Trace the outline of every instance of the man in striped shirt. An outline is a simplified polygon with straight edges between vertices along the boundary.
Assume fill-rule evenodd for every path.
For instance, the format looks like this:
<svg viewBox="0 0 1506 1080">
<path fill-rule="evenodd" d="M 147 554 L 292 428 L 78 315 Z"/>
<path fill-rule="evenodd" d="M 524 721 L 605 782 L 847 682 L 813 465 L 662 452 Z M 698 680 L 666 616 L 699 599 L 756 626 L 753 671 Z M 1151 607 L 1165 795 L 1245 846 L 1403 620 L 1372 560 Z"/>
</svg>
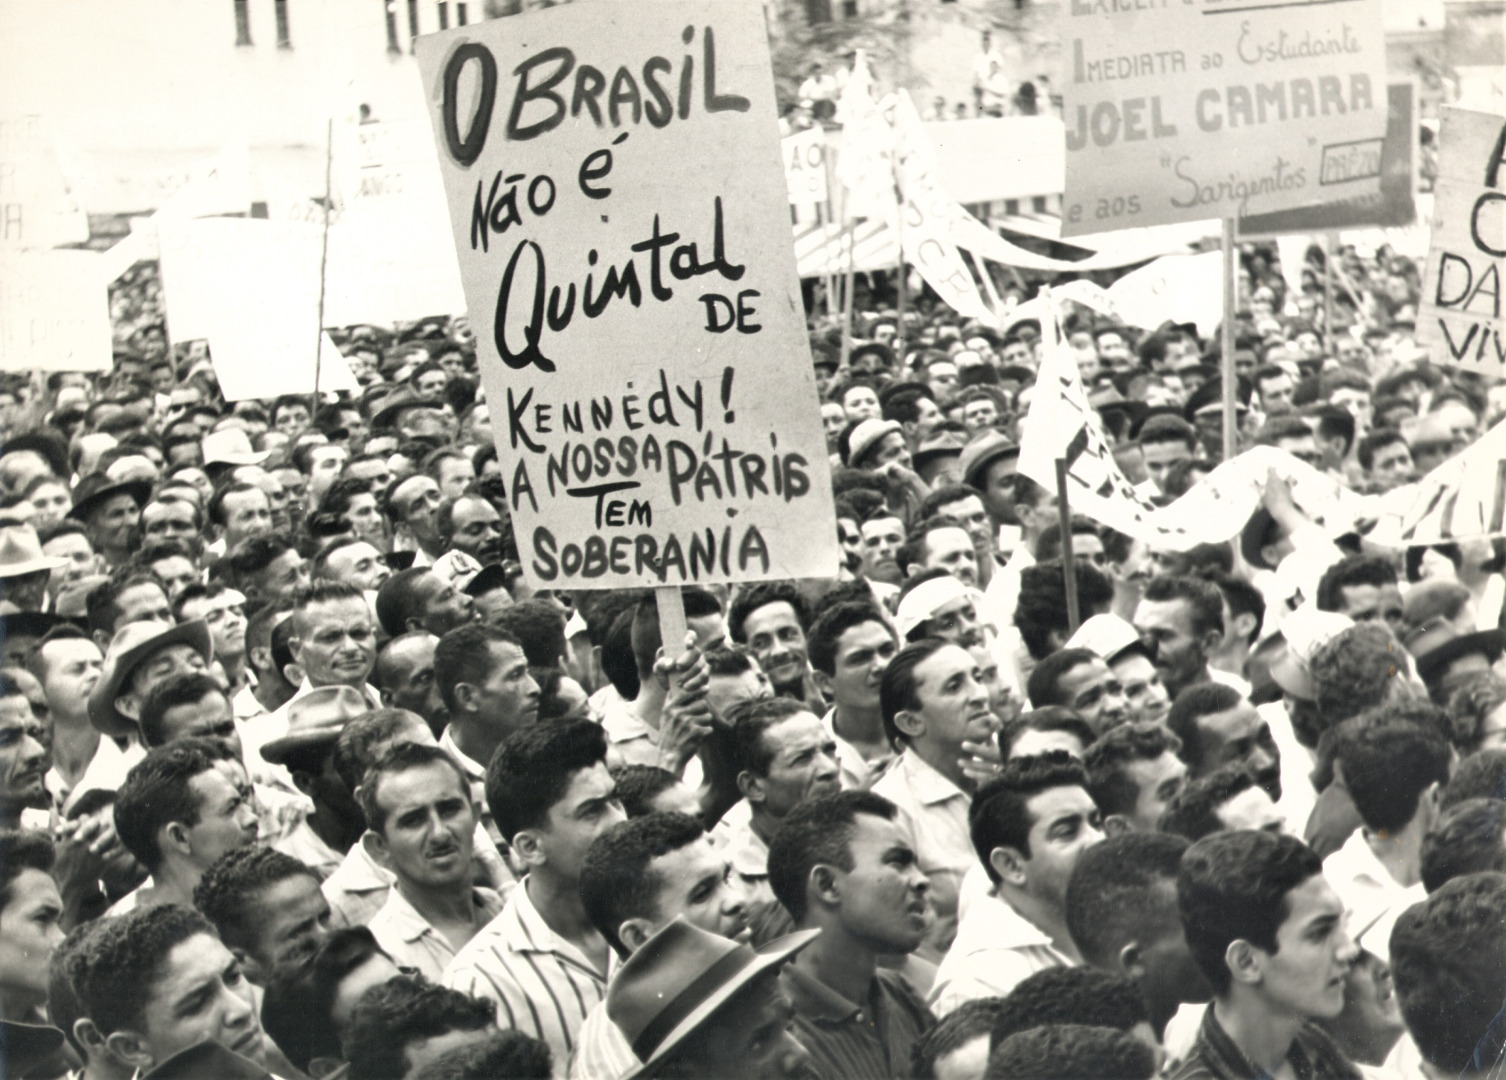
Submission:
<svg viewBox="0 0 1506 1080">
<path fill-rule="evenodd" d="M 495 822 L 528 872 L 498 916 L 461 949 L 444 973 L 444 985 L 494 1002 L 500 1026 L 516 1029 L 547 1042 L 553 1054 L 555 1075 L 564 1078 L 584 1016 L 605 996 L 609 959 L 609 946 L 587 917 L 579 895 L 579 875 L 587 850 L 598 835 L 625 818 L 606 764 L 607 741 L 600 727 L 588 720 L 526 727 L 508 736 L 487 768 L 486 794 Z"/>
</svg>

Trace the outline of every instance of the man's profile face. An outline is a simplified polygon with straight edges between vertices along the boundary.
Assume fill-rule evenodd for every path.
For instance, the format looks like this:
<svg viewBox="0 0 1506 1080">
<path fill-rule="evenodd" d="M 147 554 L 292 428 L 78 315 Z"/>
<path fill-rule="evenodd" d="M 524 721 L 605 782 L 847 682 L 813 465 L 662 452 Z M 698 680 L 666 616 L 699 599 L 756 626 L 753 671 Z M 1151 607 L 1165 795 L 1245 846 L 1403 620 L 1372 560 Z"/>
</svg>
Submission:
<svg viewBox="0 0 1506 1080">
<path fill-rule="evenodd" d="M 257 842 L 258 823 L 254 794 L 243 770 L 231 763 L 219 763 L 216 767 L 199 774 L 189 781 L 189 789 L 198 804 L 198 822 L 190 826 L 185 824 L 193 861 L 201 868 L 207 868 L 224 855 Z"/>
<path fill-rule="evenodd" d="M 1104 661 L 1094 658 L 1061 673 L 1057 680 L 1058 699 L 1079 715 L 1093 730 L 1096 735 L 1100 735 L 1128 719 L 1128 705 L 1124 690 L 1118 678 Z"/>
<path fill-rule="evenodd" d="M 527 657 L 519 647 L 507 642 L 494 642 L 489 644 L 493 663 L 486 681 L 478 685 L 476 695 L 479 715 L 503 732 L 510 733 L 537 720 L 540 692 L 539 686 L 528 671 Z"/>
<path fill-rule="evenodd" d="M 892 632 L 887 625 L 875 619 L 850 627 L 841 634 L 836 643 L 834 662 L 835 673 L 830 677 L 832 696 L 837 703 L 848 709 L 859 708 L 873 709 L 878 707 L 883 672 L 897 651 L 897 645 Z"/>
<path fill-rule="evenodd" d="M 1197 775 L 1205 775 L 1223 765 L 1233 763 L 1240 764 L 1274 801 L 1281 796 L 1279 752 L 1268 724 L 1260 716 L 1255 706 L 1243 700 L 1233 710 L 1201 716 L 1196 722 L 1200 753 Z"/>
<path fill-rule="evenodd" d="M 243 752 L 230 701 L 223 693 L 216 691 L 206 694 L 197 702 L 174 706 L 164 712 L 162 718 L 163 742 L 169 744 L 187 738 L 207 738 L 222 742 L 238 759 Z"/>
<path fill-rule="evenodd" d="M 225 497 L 221 504 L 225 525 L 227 548 L 232 548 L 248 537 L 272 531 L 272 511 L 266 494 L 260 490 L 234 493 Z"/>
<path fill-rule="evenodd" d="M 1164 491 L 1166 477 L 1171 468 L 1182 461 L 1191 460 L 1194 456 L 1192 449 L 1182 440 L 1141 443 L 1141 447 L 1148 474 L 1157 487 Z"/>
<path fill-rule="evenodd" d="M 103 657 L 98 647 L 90 638 L 57 638 L 44 646 L 45 676 L 43 687 L 52 712 L 71 718 L 85 716 L 88 696 L 102 675 Z"/>
<path fill-rule="evenodd" d="M 155 983 L 145 986 L 140 1035 L 153 1064 L 160 1064 L 179 1052 L 204 1041 L 213 1041 L 260 1064 L 264 1058 L 264 1038 L 253 1001 L 251 988 L 237 960 L 217 938 L 210 934 L 196 934 L 172 947 L 162 964 L 163 974 Z"/>
<path fill-rule="evenodd" d="M 660 882 L 656 904 L 658 924 L 663 925 L 678 917 L 705 931 L 730 939 L 745 940 L 749 930 L 746 895 L 738 877 L 732 874 L 730 864 L 708 835 L 652 859 L 647 873 Z"/>
<path fill-rule="evenodd" d="M 420 475 L 410 477 L 393 493 L 392 498 L 401 509 L 404 520 L 415 537 L 431 542 L 437 540 L 436 510 L 444 500 L 437 483 L 429 477 Z"/>
<path fill-rule="evenodd" d="M 330 929 L 331 910 L 314 875 L 299 873 L 265 887 L 254 902 L 255 936 L 252 958 L 258 970 L 254 973 L 263 985 L 278 968 L 299 964 L 314 954 Z"/>
<path fill-rule="evenodd" d="M 1273 1003 L 1295 1015 L 1316 1019 L 1333 1019 L 1344 1010 L 1346 980 L 1359 952 L 1344 927 L 1345 906 L 1321 874 L 1316 874 L 1286 894 L 1285 903 L 1289 915 L 1276 932 L 1277 950 L 1272 954 L 1254 947 L 1261 960 L 1261 994 Z"/>
<path fill-rule="evenodd" d="M 869 814 L 857 814 L 855 831 L 847 848 L 853 864 L 851 871 L 839 872 L 837 880 L 842 894 L 841 922 L 847 931 L 882 952 L 909 953 L 921 943 L 929 929 L 928 906 L 929 880 L 920 869 L 916 855 L 896 822 Z"/>
<path fill-rule="evenodd" d="M 815 715 L 808 712 L 800 712 L 774 723 L 762 733 L 761 742 L 769 757 L 768 773 L 759 780 L 764 795 L 763 808 L 774 818 L 781 819 L 806 799 L 837 793 L 840 789 L 840 775 L 836 757 L 836 743 Z"/>
<path fill-rule="evenodd" d="M 1168 750 L 1155 759 L 1138 759 L 1128 762 L 1124 767 L 1125 775 L 1136 784 L 1138 792 L 1135 810 L 1129 819 L 1134 831 L 1153 832 L 1172 799 L 1181 792 L 1186 782 L 1188 771 L 1186 764 L 1172 751 Z"/>
<path fill-rule="evenodd" d="M 1403 623 L 1403 604 L 1399 585 L 1393 583 L 1382 585 L 1360 584 L 1340 587 L 1341 613 L 1347 615 L 1357 623 L 1366 622 L 1383 622 L 1395 633 L 1399 633 Z"/>
<path fill-rule="evenodd" d="M 982 498 L 985 508 L 996 522 L 1011 524 L 1019 522 L 1015 505 L 1015 478 L 1018 472 L 1018 456 L 1010 454 L 1002 457 L 990 463 L 983 472 Z"/>
<path fill-rule="evenodd" d="M 341 547 L 329 555 L 325 562 L 324 577 L 352 585 L 365 591 L 377 591 L 391 575 L 391 570 L 382 560 L 376 548 L 364 541 L 359 541 Z"/>
<path fill-rule="evenodd" d="M 1155 656 L 1154 666 L 1159 671 L 1169 693 L 1174 693 L 1198 679 L 1207 667 L 1207 656 L 1202 639 L 1194 633 L 1192 609 L 1188 601 L 1179 598 L 1166 601 L 1141 600 L 1134 614 L 1133 623 Z"/>
<path fill-rule="evenodd" d="M 288 598 L 299 588 L 309 583 L 309 568 L 307 562 L 296 548 L 290 548 L 273 559 L 254 579 L 254 587 L 262 598 L 269 600 L 280 600 Z"/>
<path fill-rule="evenodd" d="M 20 871 L 7 888 L 8 901 L 0 912 L 0 989 L 10 1001 L 30 1007 L 45 1002 L 49 991 L 48 966 L 52 953 L 65 937 L 60 922 L 64 909 L 58 888 L 51 875 L 43 871 L 28 868 Z"/>
<path fill-rule="evenodd" d="M 746 615 L 743 626 L 744 637 L 762 669 L 776 688 L 798 687 L 809 671 L 806 637 L 792 606 L 788 601 L 776 600 L 758 607 Z"/>
<path fill-rule="evenodd" d="M 1099 811 L 1086 791 L 1079 786 L 1063 786 L 1040 792 L 1027 801 L 1026 808 L 1032 822 L 1028 837 L 1030 856 L 1025 862 L 1029 893 L 1052 903 L 1059 911 L 1064 903 L 1067 883 L 1082 852 L 1102 840 Z"/>
<path fill-rule="evenodd" d="M 977 663 L 964 648 L 948 644 L 915 665 L 916 695 L 920 705 L 917 715 L 924 722 L 925 732 L 911 740 L 916 743 L 923 743 L 950 757 L 960 757 L 962 742 L 987 743 L 997 731 L 998 723 L 991 710 L 987 688 L 983 684 Z"/>
<path fill-rule="evenodd" d="M 417 634 L 388 645 L 381 656 L 383 691 L 391 707 L 408 710 L 426 719 L 443 714 L 443 704 L 434 675 L 434 659 L 438 638 L 430 634 Z"/>
<path fill-rule="evenodd" d="M 582 863 L 591 844 L 600 833 L 627 819 L 616 793 L 616 785 L 604 761 L 573 773 L 564 795 L 548 811 L 546 828 L 540 831 L 540 845 L 550 865 L 560 877 L 572 881 L 578 880 Z"/>
<path fill-rule="evenodd" d="M 421 576 L 418 583 L 417 596 L 422 612 L 422 627 L 438 637 L 475 619 L 475 605 L 471 597 L 455 588 L 453 584 L 431 572 Z"/>
</svg>

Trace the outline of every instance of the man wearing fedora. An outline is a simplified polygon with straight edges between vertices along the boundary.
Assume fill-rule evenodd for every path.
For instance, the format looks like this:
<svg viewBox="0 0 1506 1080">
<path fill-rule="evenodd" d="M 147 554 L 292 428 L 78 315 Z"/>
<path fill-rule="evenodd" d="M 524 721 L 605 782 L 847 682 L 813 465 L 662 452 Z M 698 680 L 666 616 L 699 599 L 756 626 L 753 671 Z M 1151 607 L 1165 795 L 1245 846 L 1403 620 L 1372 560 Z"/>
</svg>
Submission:
<svg viewBox="0 0 1506 1080">
<path fill-rule="evenodd" d="M 643 1065 L 622 1080 L 707 1080 L 793 1080 L 814 1074 L 810 1055 L 789 1029 L 794 1009 L 780 982 L 780 968 L 818 937 L 819 930 L 803 930 L 772 942 L 757 951 L 677 919 L 656 934 L 622 965 L 607 995 L 607 1014 L 619 1027 Z"/>
<path fill-rule="evenodd" d="M 11 610 L 28 613 L 40 613 L 43 609 L 47 584 L 52 570 L 68 566 L 68 558 L 45 556 L 36 531 L 29 525 L 7 525 L 0 528 L 0 592 L 6 605 L 14 605 Z"/>
<path fill-rule="evenodd" d="M 88 537 L 96 552 L 104 557 L 111 570 L 124 565 L 131 559 L 139 534 L 140 511 L 151 493 L 151 483 L 141 480 L 112 481 L 99 473 L 82 479 L 74 490 L 74 505 L 67 516 L 84 524 Z"/>
<path fill-rule="evenodd" d="M 116 633 L 106 653 L 100 678 L 89 696 L 89 719 L 99 731 L 110 738 L 140 742 L 139 721 L 141 708 L 152 689 L 174 675 L 206 672 L 213 658 L 209 630 L 203 622 L 196 620 L 175 625 L 150 621 L 128 623 Z"/>
<path fill-rule="evenodd" d="M 272 846 L 310 866 L 322 881 L 335 871 L 365 830 L 365 819 L 351 789 L 334 768 L 333 759 L 338 736 L 349 721 L 371 710 L 371 704 L 361 693 L 345 685 L 329 685 L 297 696 L 286 706 L 287 732 L 259 747 L 264 761 L 287 770 L 296 789 L 312 803 L 314 809 L 287 835 Z"/>
</svg>

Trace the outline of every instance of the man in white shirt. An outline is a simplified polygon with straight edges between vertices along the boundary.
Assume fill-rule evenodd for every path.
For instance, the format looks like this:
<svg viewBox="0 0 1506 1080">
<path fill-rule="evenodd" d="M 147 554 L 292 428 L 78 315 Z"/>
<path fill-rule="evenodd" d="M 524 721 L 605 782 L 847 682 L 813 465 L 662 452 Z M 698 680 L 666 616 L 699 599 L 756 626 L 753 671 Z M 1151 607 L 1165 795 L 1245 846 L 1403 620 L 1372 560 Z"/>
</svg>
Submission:
<svg viewBox="0 0 1506 1080">
<path fill-rule="evenodd" d="M 931 902 L 938 919 L 927 943 L 934 954 L 944 952 L 955 934 L 962 877 L 978 861 L 969 834 L 968 815 L 974 782 L 964 769 L 964 743 L 985 744 L 994 738 L 1000 723 L 991 711 L 989 694 L 976 660 L 963 648 L 933 638 L 903 648 L 886 669 L 881 686 L 881 704 L 886 733 L 902 750 L 900 757 L 872 789 L 900 807 L 902 829 L 931 885 Z"/>
<path fill-rule="evenodd" d="M 380 945 L 399 965 L 416 968 L 428 981 L 437 982 L 455 956 L 503 906 L 498 892 L 473 886 L 473 839 L 478 818 L 467 779 L 453 758 L 437 746 L 408 742 L 394 744 L 366 771 L 358 795 L 368 826 L 361 843 L 375 863 L 393 875 L 394 883 L 382 908 L 368 925 Z"/>
<path fill-rule="evenodd" d="M 1087 775 L 1079 761 L 1060 750 L 1005 762 L 1000 774 L 977 792 L 972 816 L 977 855 L 993 884 L 990 893 L 970 904 L 955 939 L 938 969 L 930 1000 L 933 1011 L 942 1016 L 965 1001 L 980 997 L 1003 996 L 1028 975 L 1045 968 L 1078 964 L 1082 960 L 1067 928 L 1065 908 L 1067 883 L 1081 854 L 1102 839 L 1098 811 L 1087 791 Z"/>
<path fill-rule="evenodd" d="M 893 629 L 873 604 L 842 603 L 830 607 L 812 626 L 807 647 L 816 685 L 834 703 L 822 722 L 836 743 L 843 788 L 869 788 L 895 758 L 884 727 L 879 691 L 884 671 L 898 649 Z"/>
<path fill-rule="evenodd" d="M 1352 926 L 1379 924 L 1366 936 L 1367 946 L 1385 960 L 1390 926 L 1404 909 L 1427 896 L 1422 883 L 1422 841 L 1439 818 L 1439 795 L 1451 772 L 1451 747 L 1432 723 L 1442 719 L 1441 711 L 1421 703 L 1399 703 L 1346 721 L 1338 730 L 1335 767 L 1341 770 L 1362 822 L 1340 849 L 1324 859 L 1324 874 L 1349 910 Z"/>
</svg>

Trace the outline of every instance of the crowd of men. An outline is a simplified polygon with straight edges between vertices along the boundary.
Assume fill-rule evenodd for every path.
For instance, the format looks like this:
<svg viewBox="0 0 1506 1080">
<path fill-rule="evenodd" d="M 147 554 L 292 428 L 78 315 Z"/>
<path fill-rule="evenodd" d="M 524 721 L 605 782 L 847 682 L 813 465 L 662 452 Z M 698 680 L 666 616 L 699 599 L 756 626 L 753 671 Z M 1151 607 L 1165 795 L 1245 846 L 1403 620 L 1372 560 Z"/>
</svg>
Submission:
<svg viewBox="0 0 1506 1080">
<path fill-rule="evenodd" d="M 338 334 L 360 393 L 225 403 L 202 351 L 147 334 L 102 377 L 60 373 L 0 388 L 0 1002 L 6 1076 L 116 1080 L 196 1076 L 446 1080 L 796 1077 L 946 1080 L 1417 1080 L 1500 1075 L 1506 994 L 1506 679 L 1502 676 L 1503 544 L 1488 538 L 1397 550 L 1318 527 L 1272 471 L 1257 512 L 1230 542 L 1173 551 L 1060 511 L 1055 494 L 1018 473 L 1021 429 L 1043 353 L 1038 322 L 986 327 L 926 305 L 858 313 L 855 342 L 814 321 L 810 343 L 830 451 L 842 565 L 833 578 L 682 589 L 687 638 L 668 660 L 653 591 L 533 592 L 522 572 L 471 334 L 463 319 Z M 1290 288 L 1266 251 L 1245 252 L 1236 354 L 1239 449 L 1271 445 L 1340 480 L 1362 499 L 1392 498 L 1488 430 L 1500 408 L 1488 379 L 1431 364 L 1413 340 L 1417 269 L 1403 258 L 1343 256 L 1357 304 L 1325 303 L 1313 267 Z M 1081 309 L 1066 319 L 1066 341 L 1121 469 L 1149 501 L 1172 503 L 1223 458 L 1219 354 L 1190 324 L 1139 331 Z M 1069 624 L 1064 534 L 1070 542 L 1080 626 Z"/>
</svg>

